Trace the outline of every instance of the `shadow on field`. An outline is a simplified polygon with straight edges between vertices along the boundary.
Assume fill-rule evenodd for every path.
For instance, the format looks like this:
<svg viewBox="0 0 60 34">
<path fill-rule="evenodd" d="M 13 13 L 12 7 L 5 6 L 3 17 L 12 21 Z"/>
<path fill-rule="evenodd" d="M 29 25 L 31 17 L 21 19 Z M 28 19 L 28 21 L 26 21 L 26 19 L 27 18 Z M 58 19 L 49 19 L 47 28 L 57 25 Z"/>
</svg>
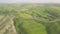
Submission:
<svg viewBox="0 0 60 34">
<path fill-rule="evenodd" d="M 19 18 L 17 22 L 14 21 L 14 24 L 16 28 L 18 34 L 28 34 L 26 30 L 23 26 L 23 23 L 20 23 Z M 17 24 L 18 22 L 18 26 Z"/>
</svg>

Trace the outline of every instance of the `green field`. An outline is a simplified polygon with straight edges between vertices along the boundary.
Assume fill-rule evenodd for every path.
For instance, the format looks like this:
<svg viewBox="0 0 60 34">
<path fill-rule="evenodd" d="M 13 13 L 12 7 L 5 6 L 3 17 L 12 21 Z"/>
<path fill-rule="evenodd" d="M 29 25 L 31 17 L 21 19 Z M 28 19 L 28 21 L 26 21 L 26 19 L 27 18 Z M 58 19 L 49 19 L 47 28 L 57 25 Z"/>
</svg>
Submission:
<svg viewBox="0 0 60 34">
<path fill-rule="evenodd" d="M 16 30 L 17 34 L 60 34 L 60 6 L 55 6 L 55 5 L 31 5 L 31 4 L 29 5 L 29 4 L 26 4 L 26 5 L 19 5 L 19 4 L 17 4 L 16 5 L 14 4 L 14 5 L 3 5 L 3 6 L 0 6 L 0 31 L 1 31 L 0 33 L 2 32 L 3 34 L 7 34 L 7 31 L 9 32 L 9 30 L 8 30 L 4 32 L 4 31 L 2 31 L 4 29 L 5 26 L 4 25 L 7 25 L 8 26 L 8 24 L 10 25 L 12 25 L 10 24 L 11 22 L 8 20 L 13 19 L 11 21 L 13 21 L 13 25 L 14 25 L 15 29 Z M 4 23 L 1 24 L 1 21 L 3 21 Z M 8 33 L 8 34 L 14 34 L 10 32 L 10 33 Z M 6 18 L 8 19 L 7 21 L 6 20 L 4 20 Z M 5 23 L 5 22 L 7 22 Z M 7 23 L 9 23 L 7 24 Z M 12 28 L 12 27 L 11 27 Z M 13 31 L 12 32 L 13 32 Z"/>
</svg>

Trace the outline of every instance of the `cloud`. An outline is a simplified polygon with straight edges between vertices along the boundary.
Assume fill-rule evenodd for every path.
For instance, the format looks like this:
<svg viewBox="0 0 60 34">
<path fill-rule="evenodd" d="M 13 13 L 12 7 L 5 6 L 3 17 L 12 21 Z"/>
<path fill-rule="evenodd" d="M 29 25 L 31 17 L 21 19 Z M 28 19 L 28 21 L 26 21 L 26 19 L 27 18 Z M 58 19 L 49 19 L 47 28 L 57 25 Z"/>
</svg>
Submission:
<svg viewBox="0 0 60 34">
<path fill-rule="evenodd" d="M 0 0 L 0 3 L 60 3 L 60 0 Z"/>
</svg>

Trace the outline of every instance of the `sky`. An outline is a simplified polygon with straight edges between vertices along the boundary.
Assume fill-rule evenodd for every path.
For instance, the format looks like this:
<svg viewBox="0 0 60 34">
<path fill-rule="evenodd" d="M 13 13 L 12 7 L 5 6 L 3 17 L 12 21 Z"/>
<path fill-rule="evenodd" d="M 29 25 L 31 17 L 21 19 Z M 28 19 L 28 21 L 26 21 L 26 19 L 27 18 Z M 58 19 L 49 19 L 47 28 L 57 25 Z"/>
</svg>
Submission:
<svg viewBox="0 0 60 34">
<path fill-rule="evenodd" d="M 60 3 L 60 0 L 0 0 L 0 3 Z"/>
</svg>

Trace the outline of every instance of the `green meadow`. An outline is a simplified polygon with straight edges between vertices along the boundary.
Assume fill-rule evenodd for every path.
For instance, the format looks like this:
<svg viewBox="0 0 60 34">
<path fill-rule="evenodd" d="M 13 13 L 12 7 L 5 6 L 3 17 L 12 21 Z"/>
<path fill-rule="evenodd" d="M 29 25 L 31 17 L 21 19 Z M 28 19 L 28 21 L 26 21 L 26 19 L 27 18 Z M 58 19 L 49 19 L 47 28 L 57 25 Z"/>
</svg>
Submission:
<svg viewBox="0 0 60 34">
<path fill-rule="evenodd" d="M 16 4 L 16 5 L 14 4 L 14 5 L 2 5 L 0 6 L 0 31 L 3 32 L 3 34 L 7 34 L 8 32 L 7 32 L 6 31 L 4 32 L 2 31 L 4 29 L 5 26 L 4 26 L 6 24 L 8 26 L 7 23 L 10 24 L 11 22 L 9 22 L 9 19 L 12 19 L 13 22 L 13 24 L 15 26 L 15 30 L 16 30 L 17 34 L 60 34 L 60 6 L 55 6 L 55 5 L 32 5 L 30 4 L 30 5 L 29 4 L 26 4 L 26 5 L 19 5 L 19 4 Z M 7 21 L 6 20 L 4 21 L 5 18 L 7 18 L 8 20 Z M 4 23 L 1 25 L 2 22 L 1 21 L 3 21 Z M 13 33 L 10 33 L 10 34 L 13 34 Z M 8 17 L 10 18 L 8 19 Z M 5 16 L 3 17 L 3 16 Z M 7 16 L 9 16 L 7 17 Z M 5 22 L 6 22 L 6 23 Z M 11 28 L 12 28 L 12 27 Z"/>
</svg>

